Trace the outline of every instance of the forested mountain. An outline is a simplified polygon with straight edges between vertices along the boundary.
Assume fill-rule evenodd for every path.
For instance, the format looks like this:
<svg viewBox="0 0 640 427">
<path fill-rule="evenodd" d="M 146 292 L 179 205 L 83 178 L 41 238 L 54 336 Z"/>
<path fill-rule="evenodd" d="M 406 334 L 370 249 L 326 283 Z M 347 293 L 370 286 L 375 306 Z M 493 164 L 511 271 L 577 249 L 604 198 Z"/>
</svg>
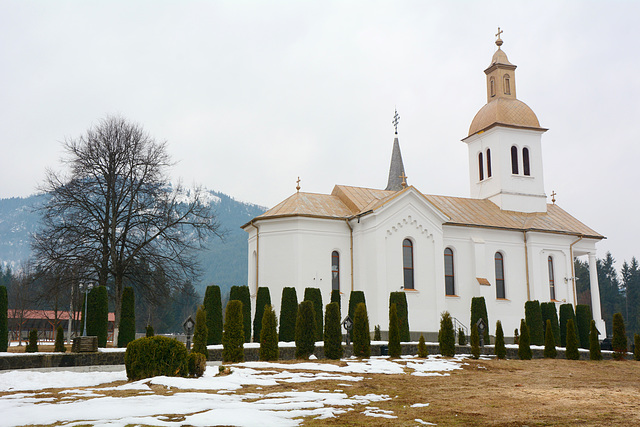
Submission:
<svg viewBox="0 0 640 427">
<path fill-rule="evenodd" d="M 264 212 L 265 208 L 253 204 L 240 202 L 225 194 L 210 190 L 209 202 L 214 206 L 217 218 L 225 234 L 224 239 L 212 238 L 208 244 L 209 249 L 201 253 L 203 273 L 200 283 L 194 284 L 199 293 L 203 294 L 205 286 L 211 284 L 219 285 L 224 293 L 233 285 L 242 285 L 247 283 L 247 233 L 239 228 L 254 217 Z M 0 266 L 11 265 L 14 270 L 31 256 L 30 235 L 37 230 L 40 218 L 36 208 L 46 202 L 48 195 L 33 195 L 25 198 L 16 198 L 0 199 Z"/>
</svg>

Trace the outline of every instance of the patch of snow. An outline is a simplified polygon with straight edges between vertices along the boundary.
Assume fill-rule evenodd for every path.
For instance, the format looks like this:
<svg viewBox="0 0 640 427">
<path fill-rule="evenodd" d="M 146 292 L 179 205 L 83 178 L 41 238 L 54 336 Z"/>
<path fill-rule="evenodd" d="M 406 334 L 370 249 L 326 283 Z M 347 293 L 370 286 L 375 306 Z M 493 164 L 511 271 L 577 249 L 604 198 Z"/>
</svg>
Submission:
<svg viewBox="0 0 640 427">
<path fill-rule="evenodd" d="M 427 425 L 438 425 L 433 423 L 432 423 L 424 421 L 425 420 L 420 419 L 416 419 L 413 421 L 420 423 L 418 424 Z"/>
<path fill-rule="evenodd" d="M 30 370 L 15 370 L 0 373 L 0 391 L 4 392 L 11 391 L 16 391 L 39 390 L 50 388 L 87 387 L 115 381 L 127 381 L 126 373 L 124 370 L 117 372 L 79 372 L 61 371 L 41 372 Z"/>
<path fill-rule="evenodd" d="M 418 403 L 411 405 L 411 407 L 428 407 L 429 405 L 429 403 Z"/>
</svg>

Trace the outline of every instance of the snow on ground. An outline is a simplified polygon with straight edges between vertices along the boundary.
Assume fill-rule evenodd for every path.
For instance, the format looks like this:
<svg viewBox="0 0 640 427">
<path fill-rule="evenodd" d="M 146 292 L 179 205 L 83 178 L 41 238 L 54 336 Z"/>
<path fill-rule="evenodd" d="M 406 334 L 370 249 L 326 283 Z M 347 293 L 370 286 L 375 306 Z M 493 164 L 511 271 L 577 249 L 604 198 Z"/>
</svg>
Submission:
<svg viewBox="0 0 640 427">
<path fill-rule="evenodd" d="M 285 383 L 296 383 L 333 379 L 338 387 L 349 386 L 349 382 L 362 381 L 367 374 L 424 374 L 445 373 L 461 368 L 462 358 L 446 360 L 431 356 L 427 359 L 407 358 L 391 360 L 385 357 L 375 357 L 363 360 L 343 359 L 343 366 L 319 362 L 284 363 L 272 362 L 249 362 L 231 365 L 231 374 L 218 377 L 218 366 L 208 366 L 202 378 L 194 379 L 161 376 L 127 383 L 125 370 L 106 372 L 88 372 L 19 370 L 0 373 L 0 416 L 0 426 L 59 423 L 63 426 L 97 425 L 104 426 L 120 426 L 145 424 L 163 426 L 189 425 L 198 426 L 223 425 L 248 426 L 296 426 L 302 422 L 302 417 L 331 418 L 348 411 L 356 410 L 368 417 L 397 418 L 393 412 L 372 406 L 376 402 L 391 400 L 390 396 L 373 394 L 350 396 L 341 389 L 330 390 L 269 392 L 269 387 Z M 236 393 L 241 387 L 251 385 L 256 386 L 257 393 Z M 151 390 L 153 386 L 164 386 L 167 392 L 159 394 Z M 416 403 L 411 407 L 425 407 L 429 403 Z M 46 389 L 58 389 L 57 395 Z M 416 418 L 418 424 L 430 424 Z"/>
</svg>

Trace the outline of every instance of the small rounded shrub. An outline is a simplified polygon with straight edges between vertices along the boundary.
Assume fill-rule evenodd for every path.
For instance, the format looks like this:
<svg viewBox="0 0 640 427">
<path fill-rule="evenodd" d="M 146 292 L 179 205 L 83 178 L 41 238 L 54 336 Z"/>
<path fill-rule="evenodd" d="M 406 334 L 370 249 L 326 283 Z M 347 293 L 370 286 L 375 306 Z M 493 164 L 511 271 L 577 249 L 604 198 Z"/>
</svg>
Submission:
<svg viewBox="0 0 640 427">
<path fill-rule="evenodd" d="M 38 352 L 38 345 L 37 343 L 38 339 L 37 337 L 38 333 L 36 329 L 34 329 L 29 332 L 29 340 L 27 345 L 25 349 L 25 352 L 29 353 Z"/>
<path fill-rule="evenodd" d="M 160 375 L 169 376 L 187 376 L 188 372 L 187 352 L 186 347 L 176 339 L 160 336 L 141 338 L 133 341 L 128 344 L 125 354 L 125 366 L 128 379 L 133 381 Z"/>
<path fill-rule="evenodd" d="M 198 378 L 203 376 L 206 366 L 206 359 L 202 353 L 193 352 L 188 355 L 188 368 L 189 376 Z"/>
<path fill-rule="evenodd" d="M 418 344 L 418 357 L 423 358 L 427 358 L 428 356 L 428 350 L 426 346 L 424 337 L 421 333 Z"/>
<path fill-rule="evenodd" d="M 60 324 L 56 330 L 55 342 L 54 347 L 54 352 L 66 352 L 66 348 L 64 344 L 64 332 L 63 328 Z"/>
</svg>

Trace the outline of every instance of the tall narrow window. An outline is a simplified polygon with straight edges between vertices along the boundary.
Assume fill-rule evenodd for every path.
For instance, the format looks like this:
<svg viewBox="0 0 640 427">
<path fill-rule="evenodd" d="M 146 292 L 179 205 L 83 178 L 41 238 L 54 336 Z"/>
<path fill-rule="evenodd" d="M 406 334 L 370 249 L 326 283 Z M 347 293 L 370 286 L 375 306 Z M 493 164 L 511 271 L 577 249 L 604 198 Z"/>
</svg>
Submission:
<svg viewBox="0 0 640 427">
<path fill-rule="evenodd" d="M 524 175 L 529 176 L 530 176 L 530 168 L 529 155 L 529 151 L 527 147 L 523 148 L 523 171 Z"/>
<path fill-rule="evenodd" d="M 554 268 L 553 263 L 553 259 L 550 255 L 548 258 L 549 284 L 550 292 L 550 299 L 552 300 L 556 300 L 555 289 Z"/>
<path fill-rule="evenodd" d="M 445 287 L 446 295 L 455 295 L 454 265 L 454 261 L 453 252 L 450 248 L 446 248 L 444 251 L 445 278 Z"/>
<path fill-rule="evenodd" d="M 479 179 L 481 182 L 484 178 L 483 165 L 483 154 L 481 153 L 478 154 L 479 173 Z"/>
<path fill-rule="evenodd" d="M 413 256 L 413 245 L 410 239 L 404 239 L 403 244 L 403 262 L 404 284 L 404 289 L 414 289 L 414 279 Z"/>
<path fill-rule="evenodd" d="M 505 291 L 504 268 L 504 263 L 503 256 L 500 252 L 496 252 L 495 257 L 495 267 L 496 289 L 496 298 L 501 299 L 505 299 Z"/>
<path fill-rule="evenodd" d="M 504 80 L 504 94 L 509 95 L 511 94 L 510 87 L 510 76 L 507 74 L 505 74 L 503 78 Z"/>
<path fill-rule="evenodd" d="M 490 149 L 487 149 L 486 152 L 487 173 L 487 177 L 491 177 L 492 176 L 491 161 L 491 153 Z"/>
<path fill-rule="evenodd" d="M 511 149 L 511 154 L 512 170 L 512 174 L 518 174 L 518 150 L 516 146 L 512 146 Z"/>
<path fill-rule="evenodd" d="M 491 77 L 490 80 L 490 93 L 491 97 L 494 97 L 495 95 L 495 81 L 494 77 Z"/>
<path fill-rule="evenodd" d="M 339 254 L 337 251 L 333 251 L 331 255 L 331 276 L 332 290 L 340 290 L 340 265 Z"/>
</svg>

